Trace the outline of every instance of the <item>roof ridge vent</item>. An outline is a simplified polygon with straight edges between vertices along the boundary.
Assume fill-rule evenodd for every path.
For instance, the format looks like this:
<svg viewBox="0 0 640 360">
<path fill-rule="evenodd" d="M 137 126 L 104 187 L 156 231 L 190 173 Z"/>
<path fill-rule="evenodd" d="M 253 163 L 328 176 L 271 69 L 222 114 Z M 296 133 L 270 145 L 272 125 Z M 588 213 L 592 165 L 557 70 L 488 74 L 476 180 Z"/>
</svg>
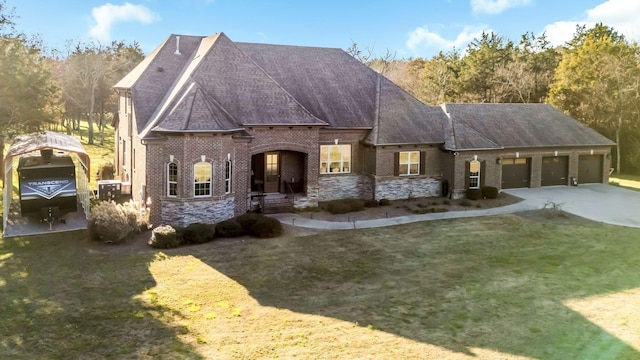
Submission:
<svg viewBox="0 0 640 360">
<path fill-rule="evenodd" d="M 180 36 L 176 36 L 176 51 L 175 49 L 174 55 L 181 55 L 180 48 Z"/>
</svg>

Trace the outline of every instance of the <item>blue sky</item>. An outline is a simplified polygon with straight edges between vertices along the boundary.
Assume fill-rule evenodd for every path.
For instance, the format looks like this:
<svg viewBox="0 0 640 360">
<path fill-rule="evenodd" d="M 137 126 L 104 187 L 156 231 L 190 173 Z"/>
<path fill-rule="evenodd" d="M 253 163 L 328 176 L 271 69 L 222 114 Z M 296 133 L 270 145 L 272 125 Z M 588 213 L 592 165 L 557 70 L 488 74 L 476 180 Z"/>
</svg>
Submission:
<svg viewBox="0 0 640 360">
<path fill-rule="evenodd" d="M 515 41 L 525 32 L 541 33 L 545 30 L 552 43 L 561 44 L 571 38 L 577 24 L 591 24 L 603 22 L 636 41 L 640 41 L 640 0 L 416 0 L 410 1 L 306 0 L 144 0 L 116 1 L 84 0 L 6 0 L 7 8 L 15 7 L 17 29 L 29 34 L 40 34 L 46 45 L 63 50 L 66 39 L 105 42 L 113 40 L 137 41 L 146 53 L 150 52 L 172 33 L 188 35 L 210 35 L 222 31 L 235 41 L 346 48 L 354 41 L 361 47 L 373 48 L 375 54 L 383 54 L 387 48 L 399 58 L 418 57 L 431 57 L 439 52 L 465 48 L 467 43 L 483 31 L 493 31 Z"/>
</svg>

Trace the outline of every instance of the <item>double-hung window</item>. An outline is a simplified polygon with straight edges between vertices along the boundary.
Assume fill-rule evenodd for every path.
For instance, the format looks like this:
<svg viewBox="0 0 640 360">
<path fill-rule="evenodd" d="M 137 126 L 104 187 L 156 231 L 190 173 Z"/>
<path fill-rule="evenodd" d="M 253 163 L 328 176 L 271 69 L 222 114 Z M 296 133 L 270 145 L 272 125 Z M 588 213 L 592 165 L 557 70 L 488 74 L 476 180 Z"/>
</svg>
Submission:
<svg viewBox="0 0 640 360">
<path fill-rule="evenodd" d="M 351 144 L 346 144 L 344 145 L 321 145 L 320 150 L 320 173 L 324 174 L 333 173 L 351 173 Z"/>
<path fill-rule="evenodd" d="M 212 167 L 211 163 L 207 162 L 199 162 L 194 165 L 194 197 L 204 197 L 211 196 L 211 189 Z"/>
</svg>

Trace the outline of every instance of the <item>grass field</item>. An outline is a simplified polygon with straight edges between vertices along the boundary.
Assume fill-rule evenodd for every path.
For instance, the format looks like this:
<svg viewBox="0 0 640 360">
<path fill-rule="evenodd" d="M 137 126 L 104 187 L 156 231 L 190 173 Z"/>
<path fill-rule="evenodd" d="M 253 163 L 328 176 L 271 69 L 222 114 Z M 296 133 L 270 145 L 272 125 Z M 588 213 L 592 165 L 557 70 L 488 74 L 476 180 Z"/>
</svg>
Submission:
<svg viewBox="0 0 640 360">
<path fill-rule="evenodd" d="M 610 183 L 623 187 L 628 188 L 634 190 L 640 190 L 640 176 L 634 175 L 616 174 L 610 175 Z"/>
<path fill-rule="evenodd" d="M 386 228 L 327 232 L 301 237 L 289 235 L 269 240 L 235 239 L 159 252 L 143 246 L 109 246 L 87 242 L 84 233 L 0 240 L 0 354 L 11 359 L 73 358 L 106 359 L 344 358 L 509 359 L 638 359 L 640 350 L 640 230 L 592 223 L 581 219 L 505 216 L 425 222 Z"/>
</svg>

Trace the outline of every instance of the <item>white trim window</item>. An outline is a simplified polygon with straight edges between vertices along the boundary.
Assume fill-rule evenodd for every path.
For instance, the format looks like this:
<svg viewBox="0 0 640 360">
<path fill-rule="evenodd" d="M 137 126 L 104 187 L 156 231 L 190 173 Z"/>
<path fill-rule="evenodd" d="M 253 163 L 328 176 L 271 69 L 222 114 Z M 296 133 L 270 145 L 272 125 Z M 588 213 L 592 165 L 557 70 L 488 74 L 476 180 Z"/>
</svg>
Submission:
<svg viewBox="0 0 640 360">
<path fill-rule="evenodd" d="M 174 162 L 170 162 L 167 167 L 167 197 L 177 197 L 178 189 L 178 165 Z"/>
<path fill-rule="evenodd" d="M 403 151 L 399 153 L 399 176 L 418 175 L 420 171 L 420 151 Z"/>
<path fill-rule="evenodd" d="M 472 160 L 474 161 L 469 162 L 469 189 L 479 189 L 480 187 L 481 165 L 480 161 L 476 160 Z"/>
<path fill-rule="evenodd" d="M 194 164 L 194 197 L 207 197 L 211 196 L 211 189 L 212 167 L 211 163 L 205 161 Z"/>
<path fill-rule="evenodd" d="M 228 194 L 232 192 L 232 164 L 231 160 L 227 160 L 225 166 L 225 194 Z"/>
<path fill-rule="evenodd" d="M 320 174 L 349 173 L 351 172 L 351 144 L 341 145 L 320 145 Z"/>
</svg>

